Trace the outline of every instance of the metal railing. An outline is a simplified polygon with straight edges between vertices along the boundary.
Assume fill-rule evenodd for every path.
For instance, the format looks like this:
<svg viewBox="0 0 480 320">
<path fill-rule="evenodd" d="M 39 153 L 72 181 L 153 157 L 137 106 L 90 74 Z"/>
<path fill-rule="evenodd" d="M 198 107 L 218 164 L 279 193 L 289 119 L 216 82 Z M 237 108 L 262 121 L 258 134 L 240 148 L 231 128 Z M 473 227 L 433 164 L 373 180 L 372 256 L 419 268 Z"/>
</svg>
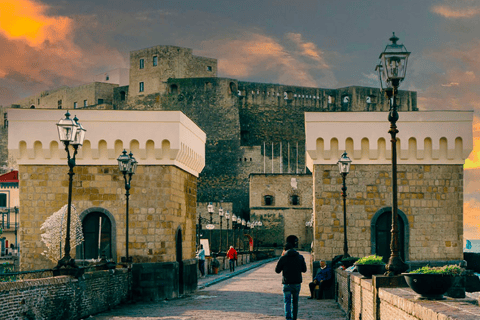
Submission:
<svg viewBox="0 0 480 320">
<path fill-rule="evenodd" d="M 17 272 L 10 272 L 0 273 L 0 282 L 11 282 L 20 280 L 37 279 L 52 277 L 53 277 L 53 269 L 40 269 L 42 270 L 37 270 Z M 3 270 L 5 271 L 9 271 L 8 267 Z"/>
</svg>

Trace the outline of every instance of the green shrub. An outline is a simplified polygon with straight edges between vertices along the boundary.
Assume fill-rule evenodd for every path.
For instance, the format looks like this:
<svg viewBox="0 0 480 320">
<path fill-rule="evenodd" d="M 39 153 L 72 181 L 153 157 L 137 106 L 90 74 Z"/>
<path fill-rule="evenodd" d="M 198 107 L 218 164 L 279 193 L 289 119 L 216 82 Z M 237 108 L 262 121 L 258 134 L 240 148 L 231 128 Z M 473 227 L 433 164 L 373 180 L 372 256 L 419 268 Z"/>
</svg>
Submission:
<svg viewBox="0 0 480 320">
<path fill-rule="evenodd" d="M 369 256 L 367 256 L 359 259 L 355 264 L 358 265 L 385 265 L 385 264 L 382 259 L 383 259 L 381 256 L 373 255 Z"/>
<path fill-rule="evenodd" d="M 453 265 L 448 265 L 441 267 L 429 267 L 428 265 L 423 267 L 409 272 L 409 273 L 426 274 L 431 274 L 452 275 L 460 275 L 461 273 L 461 268 L 457 266 Z"/>
</svg>

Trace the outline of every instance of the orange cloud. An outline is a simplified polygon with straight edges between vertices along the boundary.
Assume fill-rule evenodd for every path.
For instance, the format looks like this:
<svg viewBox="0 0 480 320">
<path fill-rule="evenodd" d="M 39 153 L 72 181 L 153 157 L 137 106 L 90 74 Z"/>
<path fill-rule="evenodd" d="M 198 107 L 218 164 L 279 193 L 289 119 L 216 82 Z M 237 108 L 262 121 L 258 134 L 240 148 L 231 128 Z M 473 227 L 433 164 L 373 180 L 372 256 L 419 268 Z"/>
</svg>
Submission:
<svg viewBox="0 0 480 320">
<path fill-rule="evenodd" d="M 47 7 L 42 4 L 32 0 L 0 0 L 0 32 L 5 35 L 8 39 L 16 40 L 20 39 L 24 41 L 29 45 L 33 47 L 38 47 L 47 41 L 54 43 L 64 40 L 71 31 L 72 25 L 72 20 L 66 17 L 50 17 L 46 15 Z"/>
<path fill-rule="evenodd" d="M 454 19 L 463 18 L 471 18 L 476 16 L 480 14 L 480 8 L 470 7 L 460 9 L 456 9 L 449 6 L 443 5 L 439 5 L 432 7 L 432 12 L 433 12 L 446 18 Z"/>
<path fill-rule="evenodd" d="M 213 55 L 218 58 L 219 73 L 229 77 L 244 78 L 268 74 L 270 78 L 276 78 L 276 82 L 284 84 L 307 86 L 313 87 L 320 86 L 333 86 L 337 83 L 334 74 L 328 68 L 323 56 L 323 52 L 312 43 L 304 42 L 300 34 L 287 33 L 283 42 L 267 35 L 255 33 L 248 33 L 236 39 L 219 41 L 215 40 L 205 41 L 201 44 L 204 49 L 200 53 L 204 55 Z M 322 72 L 319 78 L 315 76 L 314 70 Z"/>
<path fill-rule="evenodd" d="M 464 202 L 464 239 L 480 239 L 480 203 L 474 199 L 469 200 Z"/>
</svg>

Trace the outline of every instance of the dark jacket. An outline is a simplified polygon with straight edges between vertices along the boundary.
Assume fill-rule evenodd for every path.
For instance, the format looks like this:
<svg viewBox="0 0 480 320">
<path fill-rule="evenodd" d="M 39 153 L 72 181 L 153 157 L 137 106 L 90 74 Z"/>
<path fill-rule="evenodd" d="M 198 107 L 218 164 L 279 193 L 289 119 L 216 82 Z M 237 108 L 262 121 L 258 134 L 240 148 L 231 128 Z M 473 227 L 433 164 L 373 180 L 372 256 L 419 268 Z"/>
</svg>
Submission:
<svg viewBox="0 0 480 320">
<path fill-rule="evenodd" d="M 328 266 L 327 266 L 323 269 L 319 269 L 316 276 L 315 276 L 314 280 L 321 281 L 327 281 L 331 279 L 332 277 L 332 269 Z"/>
<path fill-rule="evenodd" d="M 307 269 L 305 261 L 303 256 L 299 254 L 296 250 L 290 249 L 281 257 L 277 263 L 275 270 L 276 273 L 279 273 L 283 271 L 282 284 L 298 284 L 302 283 L 302 277 L 301 272 L 305 273 Z"/>
</svg>

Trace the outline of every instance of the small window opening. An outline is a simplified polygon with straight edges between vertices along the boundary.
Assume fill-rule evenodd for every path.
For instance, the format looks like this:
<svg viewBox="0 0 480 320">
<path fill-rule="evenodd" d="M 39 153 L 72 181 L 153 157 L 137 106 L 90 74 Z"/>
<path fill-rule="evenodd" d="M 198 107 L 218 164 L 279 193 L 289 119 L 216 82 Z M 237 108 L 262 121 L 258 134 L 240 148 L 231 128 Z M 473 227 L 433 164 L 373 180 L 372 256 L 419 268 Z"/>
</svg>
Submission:
<svg viewBox="0 0 480 320">
<path fill-rule="evenodd" d="M 106 81 L 110 80 L 109 79 L 109 75 L 106 75 Z"/>
<path fill-rule="evenodd" d="M 139 85 L 139 92 L 144 92 L 144 82 L 140 82 Z"/>
<path fill-rule="evenodd" d="M 178 94 L 178 86 L 176 84 L 172 84 L 170 87 L 171 93 L 174 94 Z"/>
<path fill-rule="evenodd" d="M 212 66 L 207 66 L 206 69 L 207 71 L 211 72 L 212 70 Z"/>
<path fill-rule="evenodd" d="M 265 206 L 269 206 L 273 205 L 273 203 L 274 197 L 271 195 L 266 195 L 265 197 L 264 195 L 264 200 Z"/>
<path fill-rule="evenodd" d="M 62 100 L 58 100 L 58 109 L 62 109 Z"/>
<path fill-rule="evenodd" d="M 77 102 L 74 102 L 73 105 L 74 109 L 77 109 L 78 105 L 77 107 Z"/>
<path fill-rule="evenodd" d="M 98 104 L 103 104 L 104 103 L 104 99 L 98 99 Z"/>
<path fill-rule="evenodd" d="M 125 101 L 126 97 L 126 93 L 125 91 L 121 91 L 120 94 L 120 99 L 121 101 Z"/>
<path fill-rule="evenodd" d="M 140 59 L 139 63 L 139 67 L 140 69 L 144 69 L 144 59 Z"/>
<path fill-rule="evenodd" d="M 158 56 L 153 56 L 153 66 L 157 66 L 158 64 Z"/>
<path fill-rule="evenodd" d="M 84 107 L 87 107 L 88 103 L 88 101 L 86 100 L 84 100 L 84 105 L 83 103 Z"/>
<path fill-rule="evenodd" d="M 291 205 L 298 205 L 300 204 L 299 197 L 298 195 L 292 195 L 291 198 Z"/>
</svg>

